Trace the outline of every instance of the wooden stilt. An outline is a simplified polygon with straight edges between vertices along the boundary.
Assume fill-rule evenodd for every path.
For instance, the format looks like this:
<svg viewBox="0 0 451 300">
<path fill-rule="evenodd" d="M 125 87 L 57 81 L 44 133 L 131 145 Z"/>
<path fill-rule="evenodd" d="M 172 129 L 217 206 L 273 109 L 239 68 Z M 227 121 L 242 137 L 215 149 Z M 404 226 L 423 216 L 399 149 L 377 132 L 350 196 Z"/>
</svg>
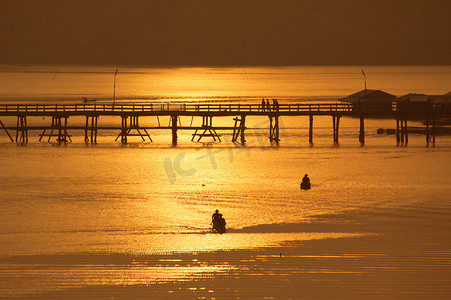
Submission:
<svg viewBox="0 0 451 300">
<path fill-rule="evenodd" d="M 127 143 L 127 136 L 128 132 L 127 121 L 128 117 L 126 116 L 122 116 L 122 120 L 121 135 L 121 142 L 123 143 Z"/>
<path fill-rule="evenodd" d="M 17 116 L 16 128 L 16 132 L 15 141 L 18 142 L 19 131 L 20 117 L 21 116 Z"/>
<path fill-rule="evenodd" d="M 313 115 L 310 115 L 309 118 L 309 143 L 313 144 Z"/>
<path fill-rule="evenodd" d="M 115 140 L 116 142 L 120 136 L 121 138 L 121 142 L 123 143 L 127 143 L 128 141 L 128 137 L 131 136 L 139 136 L 144 142 L 147 136 L 152 143 L 152 140 L 149 134 L 145 128 L 140 127 L 139 122 L 139 117 L 137 116 L 121 116 L 122 120 L 121 131 L 116 138 Z M 95 120 L 96 128 L 95 127 L 95 132 L 97 132 L 97 120 Z M 132 130 L 135 131 L 133 134 Z M 127 119 L 130 118 L 130 120 Z M 143 132 L 140 131 L 143 130 Z"/>
<path fill-rule="evenodd" d="M 177 115 L 171 115 L 172 123 L 172 144 L 175 146 L 177 143 Z"/>
<path fill-rule="evenodd" d="M 89 120 L 89 116 L 86 116 L 85 119 L 86 123 L 85 121 L 85 130 L 84 128 L 85 135 L 85 139 L 84 137 L 85 143 L 88 143 L 89 141 L 88 134 Z"/>
<path fill-rule="evenodd" d="M 39 141 L 41 141 L 44 136 L 48 136 L 48 140 L 46 141 L 50 142 L 52 138 L 52 137 L 56 137 L 57 142 L 59 143 L 63 143 L 72 142 L 71 137 L 67 130 L 68 116 L 56 115 L 52 117 L 52 122 L 50 126 L 50 133 L 47 134 L 46 132 L 48 128 L 44 128 L 43 132 L 40 135 Z"/>
<path fill-rule="evenodd" d="M 399 116 L 397 116 L 396 121 L 396 139 L 398 145 L 400 142 L 400 123 Z"/>
<path fill-rule="evenodd" d="M 269 115 L 270 123 L 270 135 L 269 137 L 270 141 L 274 141 L 277 143 L 280 141 L 279 136 L 279 115 L 275 114 L 271 114 Z M 274 120 L 274 125 L 273 122 L 273 118 Z"/>
<path fill-rule="evenodd" d="M 364 116 L 362 113 L 360 116 L 360 127 L 359 140 L 361 144 L 364 144 L 365 142 L 365 135 L 364 120 Z"/>
<path fill-rule="evenodd" d="M 432 143 L 435 144 L 436 132 L 436 118 L 435 113 L 432 118 Z"/>
<path fill-rule="evenodd" d="M 93 116 L 91 122 L 91 143 L 97 143 L 97 139 L 98 125 L 98 116 Z"/>
<path fill-rule="evenodd" d="M 202 133 L 198 133 L 198 129 L 196 129 L 196 130 L 192 137 L 192 142 L 197 135 L 198 137 L 197 142 L 198 142 L 204 137 L 212 137 L 214 141 L 218 140 L 219 142 L 221 141 L 220 136 L 215 130 L 213 126 L 212 125 L 212 116 L 203 116 L 203 120 L 202 127 L 203 131 Z"/>
<path fill-rule="evenodd" d="M 404 120 L 402 116 L 401 115 L 400 124 L 400 140 L 401 144 L 404 144 L 405 137 Z"/>
<path fill-rule="evenodd" d="M 245 137 L 244 133 L 245 129 L 245 117 L 247 116 L 243 115 L 241 117 L 241 132 L 240 137 L 242 145 L 243 144 L 245 143 Z"/>
<path fill-rule="evenodd" d="M 236 142 L 238 140 L 238 136 L 240 136 L 241 143 L 244 144 L 245 142 L 244 129 L 245 131 L 245 115 L 243 115 L 239 118 L 234 118 L 235 123 L 232 136 L 232 142 Z"/>
<path fill-rule="evenodd" d="M 16 136 L 16 137 L 15 141 L 21 143 L 28 143 L 28 133 L 27 120 L 25 115 L 20 115 L 18 116 L 17 117 Z"/>
<path fill-rule="evenodd" d="M 409 144 L 408 143 L 408 127 L 407 122 L 407 118 L 406 116 L 404 120 L 405 124 L 404 126 L 405 136 L 405 145 Z"/>
<path fill-rule="evenodd" d="M 95 116 L 91 115 L 86 117 L 85 134 L 85 143 L 97 143 L 98 122 L 98 117 L 96 114 Z"/>
<path fill-rule="evenodd" d="M 338 144 L 339 123 L 341 117 L 339 116 L 332 116 L 333 122 L 333 139 L 334 143 Z"/>
<path fill-rule="evenodd" d="M 8 136 L 12 143 L 13 141 L 14 143 L 14 140 L 9 133 L 7 129 L 1 120 L 0 119 L 0 124 Z"/>
</svg>

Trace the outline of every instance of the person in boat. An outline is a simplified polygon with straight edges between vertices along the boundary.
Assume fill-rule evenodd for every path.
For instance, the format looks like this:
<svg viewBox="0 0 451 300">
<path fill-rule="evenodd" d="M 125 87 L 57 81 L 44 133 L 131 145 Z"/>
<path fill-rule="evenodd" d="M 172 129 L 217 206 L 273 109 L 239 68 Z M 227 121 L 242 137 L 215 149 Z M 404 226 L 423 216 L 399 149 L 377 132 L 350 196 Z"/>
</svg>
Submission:
<svg viewBox="0 0 451 300">
<path fill-rule="evenodd" d="M 302 180 L 302 183 L 305 184 L 310 184 L 310 180 L 308 176 L 308 174 L 305 174 Z"/>
<path fill-rule="evenodd" d="M 221 213 L 220 214 L 218 210 L 216 210 L 214 214 L 212 216 L 212 222 L 213 228 L 217 230 L 218 231 L 225 232 L 225 228 L 226 222 Z"/>
<path fill-rule="evenodd" d="M 218 210 L 217 208 L 215 212 L 212 216 L 212 222 L 213 222 L 218 219 L 222 218 L 222 214 L 218 212 L 220 211 Z"/>
</svg>

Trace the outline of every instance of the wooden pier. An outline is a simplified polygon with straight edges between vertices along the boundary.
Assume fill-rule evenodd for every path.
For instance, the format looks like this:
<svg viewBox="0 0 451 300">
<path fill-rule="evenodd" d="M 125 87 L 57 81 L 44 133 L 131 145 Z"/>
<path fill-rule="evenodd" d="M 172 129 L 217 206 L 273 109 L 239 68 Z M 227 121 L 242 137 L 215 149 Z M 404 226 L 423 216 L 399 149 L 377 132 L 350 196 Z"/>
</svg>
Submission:
<svg viewBox="0 0 451 300">
<path fill-rule="evenodd" d="M 28 130 L 41 130 L 39 141 L 48 136 L 47 142 L 54 138 L 59 143 L 71 142 L 70 132 L 74 130 L 84 130 L 86 143 L 96 143 L 98 132 L 102 130 L 118 130 L 117 141 L 120 137 L 121 143 L 127 143 L 129 136 L 140 136 L 143 141 L 147 140 L 152 141 L 150 131 L 156 129 L 171 130 L 173 146 L 177 144 L 177 131 L 182 130 L 193 130 L 192 140 L 200 141 L 203 137 L 211 137 L 215 141 L 221 141 L 219 130 L 232 130 L 232 142 L 245 144 L 246 119 L 253 116 L 265 116 L 269 118 L 269 140 L 276 143 L 280 142 L 280 132 L 279 117 L 284 116 L 307 116 L 309 120 L 309 142 L 313 144 L 313 120 L 315 116 L 330 116 L 332 120 L 333 143 L 339 143 L 339 126 L 341 117 L 354 117 L 360 119 L 359 142 L 365 144 L 365 118 L 380 117 L 396 120 L 396 142 L 403 144 L 408 144 L 408 126 L 407 121 L 410 115 L 419 116 L 426 121 L 426 143 L 436 143 L 436 120 L 441 117 L 451 117 L 451 106 L 443 104 L 439 105 L 431 104 L 429 109 L 420 111 L 410 111 L 404 106 L 393 103 L 391 111 L 381 111 L 380 107 L 373 105 L 366 105 L 358 106 L 348 103 L 310 103 L 280 104 L 268 107 L 263 107 L 259 104 L 201 104 L 175 103 L 141 104 L 133 103 L 111 104 L 85 104 L 52 105 L 44 104 L 6 104 L 0 105 L 0 117 L 16 117 L 16 126 L 6 126 L 0 119 L 0 130 L 4 131 L 12 142 L 23 143 L 28 143 Z M 182 126 L 180 122 L 180 116 L 202 117 L 203 121 L 201 126 Z M 121 118 L 121 126 L 101 126 L 99 120 L 102 116 L 117 116 Z M 213 126 L 213 117 L 235 116 L 233 126 Z M 28 123 L 28 117 L 51 117 L 51 124 L 44 126 L 34 126 Z M 150 116 L 157 117 L 159 126 L 140 126 L 139 119 Z M 69 125 L 69 119 L 76 116 L 86 118 L 85 125 Z M 162 126 L 159 120 L 163 116 L 170 117 L 170 125 Z M 15 139 L 11 136 L 10 131 L 15 131 Z"/>
</svg>

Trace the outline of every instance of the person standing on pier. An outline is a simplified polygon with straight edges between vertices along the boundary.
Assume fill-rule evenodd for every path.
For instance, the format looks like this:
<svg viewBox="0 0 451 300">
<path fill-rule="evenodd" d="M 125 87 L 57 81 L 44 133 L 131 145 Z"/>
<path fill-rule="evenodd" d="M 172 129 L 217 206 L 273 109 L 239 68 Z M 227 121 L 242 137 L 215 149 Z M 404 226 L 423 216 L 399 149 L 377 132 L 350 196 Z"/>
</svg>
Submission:
<svg viewBox="0 0 451 300">
<path fill-rule="evenodd" d="M 274 111 L 278 111 L 279 109 L 279 104 L 277 99 L 273 99 L 273 103 Z"/>
<path fill-rule="evenodd" d="M 262 109 L 262 111 L 265 111 L 265 100 L 263 97 L 261 105 Z"/>
<path fill-rule="evenodd" d="M 266 107 L 267 111 L 271 111 L 269 100 L 268 98 L 266 101 Z"/>
</svg>

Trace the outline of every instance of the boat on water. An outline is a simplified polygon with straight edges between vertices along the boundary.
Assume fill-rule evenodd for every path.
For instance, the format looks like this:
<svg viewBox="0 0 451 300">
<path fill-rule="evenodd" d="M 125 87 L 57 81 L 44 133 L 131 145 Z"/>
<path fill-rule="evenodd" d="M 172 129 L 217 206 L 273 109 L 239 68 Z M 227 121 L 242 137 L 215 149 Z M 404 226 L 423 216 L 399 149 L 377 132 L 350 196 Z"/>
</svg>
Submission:
<svg viewBox="0 0 451 300">
<path fill-rule="evenodd" d="M 300 188 L 304 190 L 307 190 L 311 188 L 310 180 L 308 176 L 308 174 L 305 174 L 300 185 Z"/>
<path fill-rule="evenodd" d="M 220 233 L 222 233 L 221 234 L 226 232 L 226 223 L 225 219 L 221 216 L 217 216 L 219 217 L 214 218 L 212 222 L 212 228 L 213 232 Z"/>
<path fill-rule="evenodd" d="M 307 190 L 311 188 L 311 184 L 308 182 L 303 182 L 300 184 L 300 188 L 304 190 Z"/>
</svg>

